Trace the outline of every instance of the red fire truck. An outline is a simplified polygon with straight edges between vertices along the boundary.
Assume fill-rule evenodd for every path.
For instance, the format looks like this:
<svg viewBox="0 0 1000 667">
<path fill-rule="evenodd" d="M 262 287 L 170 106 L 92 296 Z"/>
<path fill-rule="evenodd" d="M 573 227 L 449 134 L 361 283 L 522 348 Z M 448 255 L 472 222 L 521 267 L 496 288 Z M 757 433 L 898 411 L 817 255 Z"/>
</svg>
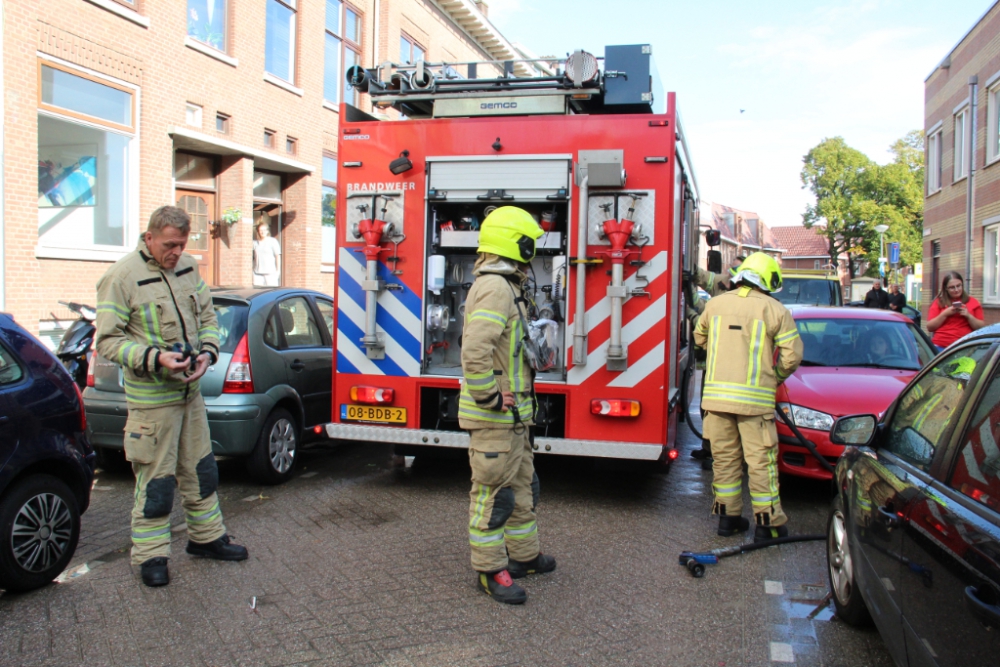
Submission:
<svg viewBox="0 0 1000 667">
<path fill-rule="evenodd" d="M 480 222 L 497 206 L 514 205 L 531 212 L 545 231 L 529 271 L 529 290 L 537 304 L 536 316 L 559 323 L 559 367 L 538 376 L 534 447 L 538 453 L 645 460 L 667 466 L 678 455 L 673 446 L 682 412 L 682 385 L 689 384 L 692 349 L 685 313 L 682 275 L 693 268 L 697 250 L 697 187 L 673 93 L 661 95 L 649 45 L 607 46 L 603 60 L 580 50 L 561 62 L 451 63 L 385 64 L 369 71 L 356 66 L 347 73 L 351 85 L 370 96 L 375 112 L 396 109 L 400 120 L 383 120 L 348 105 L 342 107 L 339 146 L 337 251 L 338 273 L 332 422 L 325 427 L 329 438 L 394 443 L 398 454 L 420 454 L 430 448 L 465 448 L 469 442 L 457 419 L 465 299 L 472 282 Z"/>
</svg>

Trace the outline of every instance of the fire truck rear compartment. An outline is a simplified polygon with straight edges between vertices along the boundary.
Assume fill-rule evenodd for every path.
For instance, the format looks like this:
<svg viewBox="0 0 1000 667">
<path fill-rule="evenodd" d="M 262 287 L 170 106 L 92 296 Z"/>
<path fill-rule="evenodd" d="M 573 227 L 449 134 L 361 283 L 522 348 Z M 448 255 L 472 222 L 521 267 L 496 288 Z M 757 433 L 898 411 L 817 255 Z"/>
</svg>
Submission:
<svg viewBox="0 0 1000 667">
<path fill-rule="evenodd" d="M 457 404 L 459 393 L 458 389 L 449 389 L 434 387 L 422 387 L 420 391 L 420 429 L 443 431 L 459 431 Z M 534 420 L 536 437 L 565 438 L 566 396 L 562 394 L 537 394 L 538 409 Z"/>
<path fill-rule="evenodd" d="M 559 326 L 559 365 L 551 371 L 538 375 L 538 380 L 565 381 L 567 258 L 568 223 L 571 202 L 568 198 L 571 163 L 565 156 L 524 156 L 504 161 L 486 160 L 480 155 L 462 159 L 440 160 L 428 159 L 428 174 L 426 254 L 428 258 L 426 275 L 422 375 L 461 377 L 461 348 L 466 298 L 474 280 L 473 268 L 477 259 L 479 227 L 490 212 L 501 206 L 514 205 L 527 210 L 546 232 L 536 243 L 536 257 L 529 263 L 528 292 L 537 305 L 537 311 L 524 316 L 554 320 Z"/>
</svg>

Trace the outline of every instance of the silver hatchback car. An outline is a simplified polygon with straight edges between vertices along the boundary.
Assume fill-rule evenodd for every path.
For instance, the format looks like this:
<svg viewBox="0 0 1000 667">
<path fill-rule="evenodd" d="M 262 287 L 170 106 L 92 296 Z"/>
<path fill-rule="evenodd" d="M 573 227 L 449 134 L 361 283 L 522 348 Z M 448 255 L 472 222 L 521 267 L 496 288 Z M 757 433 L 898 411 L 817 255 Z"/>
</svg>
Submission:
<svg viewBox="0 0 1000 667">
<path fill-rule="evenodd" d="M 300 445 L 326 438 L 324 430 L 314 428 L 331 421 L 333 300 L 329 296 L 310 290 L 283 288 L 218 288 L 211 291 L 220 329 L 221 353 L 217 364 L 209 368 L 199 384 L 206 404 L 214 454 L 222 456 L 245 457 L 250 475 L 262 484 L 281 484 L 292 476 Z M 98 465 L 106 469 L 124 468 L 123 443 L 127 410 L 120 367 L 98 356 L 84 392 L 89 437 L 98 454 Z"/>
</svg>

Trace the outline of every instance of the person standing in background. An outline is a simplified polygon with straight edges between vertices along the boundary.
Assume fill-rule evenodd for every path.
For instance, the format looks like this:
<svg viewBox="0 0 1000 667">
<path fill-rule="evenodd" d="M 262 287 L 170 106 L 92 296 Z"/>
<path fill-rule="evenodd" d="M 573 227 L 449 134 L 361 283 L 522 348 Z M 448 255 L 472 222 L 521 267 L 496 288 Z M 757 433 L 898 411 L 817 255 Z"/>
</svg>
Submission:
<svg viewBox="0 0 1000 667">
<path fill-rule="evenodd" d="M 881 282 L 878 280 L 874 280 L 871 290 L 866 294 L 864 301 L 864 308 L 888 309 L 889 305 L 889 297 L 887 292 L 881 288 Z"/>
<path fill-rule="evenodd" d="M 984 326 L 984 316 L 981 304 L 964 290 L 964 281 L 960 273 L 952 271 L 945 274 L 940 291 L 930 305 L 928 313 L 927 330 L 933 334 L 932 342 L 943 349 L 963 336 Z"/>
<path fill-rule="evenodd" d="M 906 305 L 906 296 L 900 290 L 900 284 L 892 284 L 890 288 L 890 293 L 888 299 L 889 309 L 895 312 L 902 312 L 902 308 Z"/>
<path fill-rule="evenodd" d="M 271 236 L 269 217 L 265 212 L 256 225 L 257 238 L 253 243 L 253 286 L 280 286 L 280 278 L 281 247 L 277 240 Z"/>
</svg>

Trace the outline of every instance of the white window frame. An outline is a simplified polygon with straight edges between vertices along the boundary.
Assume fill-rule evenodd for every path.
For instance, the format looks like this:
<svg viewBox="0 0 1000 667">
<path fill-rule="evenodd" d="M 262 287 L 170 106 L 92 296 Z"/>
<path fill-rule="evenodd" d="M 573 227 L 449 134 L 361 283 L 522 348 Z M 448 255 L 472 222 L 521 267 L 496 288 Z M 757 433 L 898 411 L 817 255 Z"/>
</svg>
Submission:
<svg viewBox="0 0 1000 667">
<path fill-rule="evenodd" d="M 953 182 L 957 182 L 967 177 L 968 163 L 969 133 L 970 108 L 967 103 L 963 107 L 957 110 L 953 116 L 954 141 L 953 146 Z"/>
<path fill-rule="evenodd" d="M 294 87 L 297 80 L 297 75 L 298 21 L 300 8 L 298 4 L 298 0 L 266 0 L 267 6 L 272 2 L 276 2 L 292 12 L 289 30 L 290 28 L 289 43 L 290 47 L 289 58 L 289 79 L 266 69 L 266 54 L 265 57 L 265 75 L 268 75 L 279 81 L 287 83 Z M 265 24 L 265 50 L 266 46 L 267 36 L 269 32 L 268 28 Z M 268 80 L 266 76 L 264 80 Z"/>
<path fill-rule="evenodd" d="M 139 212 L 139 179 L 141 98 L 141 88 L 132 84 L 74 64 L 41 52 L 36 52 L 38 67 L 49 65 L 68 71 L 74 72 L 85 78 L 104 81 L 114 87 L 128 90 L 133 96 L 133 131 L 119 130 L 107 124 L 92 122 L 80 117 L 63 114 L 54 109 L 47 109 L 36 106 L 36 114 L 124 136 L 130 137 L 127 159 L 128 163 L 126 178 L 129 193 L 126 208 L 123 246 L 111 246 L 94 244 L 82 247 L 67 247 L 44 245 L 40 237 L 36 243 L 35 258 L 104 261 L 114 262 L 128 254 L 135 246 L 140 235 Z"/>
<path fill-rule="evenodd" d="M 187 102 L 185 108 L 185 122 L 187 125 L 201 129 L 203 126 L 203 106 L 191 102 Z"/>
<path fill-rule="evenodd" d="M 926 180 L 927 194 L 930 195 L 940 191 L 942 187 L 942 170 L 941 166 L 942 150 L 942 123 L 939 122 L 927 132 Z"/>
<path fill-rule="evenodd" d="M 987 128 L 986 151 L 986 164 L 988 165 L 1000 160 L 1000 124 L 1000 80 L 987 88 Z"/>
<path fill-rule="evenodd" d="M 995 217 L 985 221 L 983 228 L 983 303 L 992 304 L 1000 304 L 1000 217 Z"/>
</svg>

